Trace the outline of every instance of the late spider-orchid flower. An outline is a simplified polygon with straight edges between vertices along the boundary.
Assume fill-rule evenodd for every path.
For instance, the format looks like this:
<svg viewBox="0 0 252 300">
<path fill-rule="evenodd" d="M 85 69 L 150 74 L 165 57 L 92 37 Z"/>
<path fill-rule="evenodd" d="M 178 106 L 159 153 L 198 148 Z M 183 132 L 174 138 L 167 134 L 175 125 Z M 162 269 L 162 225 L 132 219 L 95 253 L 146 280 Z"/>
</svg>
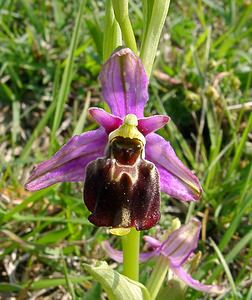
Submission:
<svg viewBox="0 0 252 300">
<path fill-rule="evenodd" d="M 187 224 L 182 226 L 178 229 L 172 232 L 165 241 L 161 242 L 149 236 L 145 236 L 144 238 L 148 246 L 154 250 L 140 254 L 140 261 L 144 262 L 151 258 L 156 257 L 161 255 L 167 258 L 167 262 L 171 271 L 173 272 L 173 274 L 187 285 L 197 290 L 208 293 L 213 293 L 220 294 L 224 292 L 226 288 L 216 285 L 207 285 L 203 284 L 196 280 L 192 278 L 190 274 L 185 270 L 184 266 L 192 255 L 194 254 L 194 250 L 197 248 L 201 227 L 201 223 L 197 219 L 193 218 Z M 124 262 L 123 261 L 123 255 L 122 251 L 116 250 L 110 246 L 109 242 L 105 241 L 103 244 L 105 250 L 110 257 L 114 260 L 120 263 Z"/>
<path fill-rule="evenodd" d="M 181 162 L 168 142 L 153 132 L 165 125 L 169 120 L 169 116 L 159 115 L 144 117 L 144 107 L 148 99 L 148 79 L 141 61 L 129 48 L 120 48 L 114 52 L 103 66 L 99 77 L 101 84 L 103 97 L 111 110 L 111 114 L 99 108 L 90 108 L 89 111 L 91 115 L 101 127 L 96 130 L 90 131 L 73 137 L 56 153 L 48 160 L 36 166 L 26 184 L 26 189 L 32 191 L 39 190 L 59 182 L 73 182 L 84 181 L 84 200 L 86 205 L 91 212 L 89 219 L 94 225 L 121 228 L 136 227 L 137 230 L 147 229 L 155 225 L 160 217 L 160 190 L 177 199 L 184 201 L 195 201 L 199 199 L 202 191 L 197 177 Z"/>
</svg>

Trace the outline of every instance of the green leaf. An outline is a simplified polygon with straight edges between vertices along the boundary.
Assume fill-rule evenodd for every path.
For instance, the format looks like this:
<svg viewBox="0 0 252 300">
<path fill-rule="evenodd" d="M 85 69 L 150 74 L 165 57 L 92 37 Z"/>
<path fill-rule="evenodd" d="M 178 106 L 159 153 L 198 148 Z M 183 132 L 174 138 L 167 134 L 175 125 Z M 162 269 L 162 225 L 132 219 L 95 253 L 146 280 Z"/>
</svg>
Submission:
<svg viewBox="0 0 252 300">
<path fill-rule="evenodd" d="M 96 266 L 92 266 L 85 264 L 83 265 L 85 270 L 92 275 L 94 279 L 98 281 L 106 292 L 110 300 L 151 300 L 149 293 L 145 287 L 141 284 L 135 281 L 131 280 L 125 276 L 120 274 L 116 271 L 109 267 L 107 263 L 102 261 L 103 262 L 98 262 Z"/>
<path fill-rule="evenodd" d="M 22 289 L 19 285 L 7 283 L 0 283 L 0 293 L 7 293 L 14 292 L 18 292 Z"/>
<path fill-rule="evenodd" d="M 107 60 L 111 54 L 117 47 L 122 45 L 122 39 L 121 30 L 118 23 L 115 18 L 111 0 L 107 0 L 106 2 L 105 11 L 105 24 L 103 40 L 103 61 Z"/>
<path fill-rule="evenodd" d="M 154 1 L 152 8 L 152 12 L 151 16 L 152 17 L 148 16 L 149 20 L 149 24 L 143 40 L 141 46 L 140 54 L 140 58 L 141 58 L 147 74 L 149 78 L 151 73 L 154 61 L 156 54 L 159 41 L 160 37 L 165 21 L 168 12 L 170 1 L 164 0 L 160 0 L 158 1 Z"/>
</svg>

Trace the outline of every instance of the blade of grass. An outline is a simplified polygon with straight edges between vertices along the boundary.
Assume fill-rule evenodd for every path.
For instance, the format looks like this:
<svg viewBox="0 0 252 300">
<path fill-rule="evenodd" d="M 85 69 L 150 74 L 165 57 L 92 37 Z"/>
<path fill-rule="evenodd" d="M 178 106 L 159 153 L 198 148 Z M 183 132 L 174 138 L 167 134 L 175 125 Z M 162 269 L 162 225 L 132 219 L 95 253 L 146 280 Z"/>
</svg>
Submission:
<svg viewBox="0 0 252 300">
<path fill-rule="evenodd" d="M 0 283 L 0 293 L 18 292 L 22 290 L 22 287 L 16 284 L 4 283 Z"/>
<path fill-rule="evenodd" d="M 84 225 L 91 226 L 91 224 L 87 219 L 83 218 L 74 218 L 70 219 L 63 217 L 58 217 L 52 216 L 54 217 L 46 216 L 35 216 L 27 214 L 28 215 L 22 215 L 17 213 L 15 214 L 14 214 L 12 218 L 15 220 L 17 220 L 23 222 L 40 222 L 59 223 L 66 223 L 79 224 Z"/>
<path fill-rule="evenodd" d="M 62 2 L 59 0 L 53 0 L 52 3 L 52 4 L 54 15 L 55 22 L 58 28 L 61 28 L 63 25 L 65 21 L 65 16 L 63 12 L 63 2 Z"/>
<path fill-rule="evenodd" d="M 53 100 L 46 112 L 33 131 L 31 136 L 30 137 L 21 153 L 20 158 L 20 160 L 25 160 L 30 153 L 31 149 L 32 149 L 32 145 L 35 140 L 42 131 L 48 122 L 54 111 L 57 103 L 57 94 L 59 82 L 60 69 L 60 65 L 58 65 L 56 69 L 54 83 L 53 94 L 52 98 Z"/>
<path fill-rule="evenodd" d="M 66 263 L 63 257 L 63 254 L 61 250 L 61 252 L 62 260 L 64 273 L 67 286 L 72 298 L 72 300 L 75 300 L 76 298 L 73 286 L 68 274 L 68 271 Z"/>
<path fill-rule="evenodd" d="M 70 48 L 67 60 L 66 66 L 65 66 L 62 80 L 58 97 L 57 102 L 54 121 L 52 129 L 52 135 L 51 139 L 53 144 L 56 139 L 56 132 L 59 127 L 63 114 L 64 110 L 64 106 L 68 97 L 70 89 L 70 85 L 72 80 L 73 72 L 74 57 L 74 53 L 77 47 L 78 39 L 79 34 L 81 26 L 81 22 L 85 5 L 86 0 L 81 0 L 79 9 L 74 29 L 71 41 Z"/>
<path fill-rule="evenodd" d="M 210 161 L 208 166 L 205 172 L 204 171 L 204 176 L 202 181 L 206 181 L 209 179 L 207 179 L 209 175 L 208 175 L 211 170 L 215 167 L 216 167 L 220 164 L 221 160 L 221 158 L 223 158 L 227 151 L 229 151 L 234 145 L 235 141 L 233 140 L 225 146 L 222 150 L 218 152 L 219 149 L 217 148 L 214 148 L 213 152 L 214 152 L 213 158 L 208 161 Z M 212 178 L 214 173 L 210 175 Z M 216 150 L 214 149 L 218 149 Z"/>
<path fill-rule="evenodd" d="M 251 300 L 252 298 L 252 286 L 251 286 L 248 293 L 246 300 Z"/>
<path fill-rule="evenodd" d="M 233 294 L 235 300 L 236 298 L 237 292 L 235 283 L 233 279 L 232 275 L 227 263 L 220 250 L 213 240 L 210 237 L 210 241 L 211 245 L 214 249 L 224 269 L 228 279 L 231 286 L 231 287 Z"/>
<path fill-rule="evenodd" d="M 46 279 L 41 279 L 31 284 L 31 289 L 33 290 L 37 290 L 55 287 L 62 285 L 66 286 L 67 284 L 66 279 L 64 278 L 50 278 Z M 83 282 L 87 282 L 92 277 L 88 276 L 69 276 L 69 281 L 74 284 L 82 284 Z"/>
<path fill-rule="evenodd" d="M 12 112 L 13 116 L 12 129 L 12 143 L 13 147 L 15 145 L 17 141 L 17 137 L 20 127 L 20 102 L 16 100 L 12 102 Z"/>
<path fill-rule="evenodd" d="M 140 57 L 144 65 L 148 77 L 150 77 L 159 42 L 161 33 L 169 10 L 170 0 L 155 0 L 152 7 L 152 12 L 147 31 L 142 41 L 140 53 Z"/>
<path fill-rule="evenodd" d="M 41 23 L 41 19 L 37 17 L 34 13 L 36 11 L 29 2 L 30 1 L 23 0 L 19 1 L 21 2 L 26 11 L 29 18 L 31 22 L 35 27 L 38 31 L 39 32 L 44 33 L 43 27 Z"/>
<path fill-rule="evenodd" d="M 231 223 L 226 231 L 219 244 L 219 249 L 220 247 L 221 251 L 225 249 L 229 242 L 232 238 L 243 216 L 246 209 L 252 202 L 252 198 L 248 197 L 245 197 L 248 191 L 251 187 L 252 171 L 252 165 L 251 165 L 248 176 L 246 182 L 242 191 L 242 194 L 239 200 L 239 204 L 236 208 L 236 210 L 232 219 Z"/>
<path fill-rule="evenodd" d="M 222 140 L 222 131 L 220 131 L 218 138 L 217 136 L 218 140 L 215 142 L 217 143 L 214 148 L 211 144 L 210 151 L 209 165 L 211 165 L 211 168 L 208 168 L 208 172 L 205 183 L 205 187 L 206 189 L 210 188 L 215 185 L 215 181 L 216 175 L 220 161 L 218 159 L 215 164 L 214 166 L 212 163 L 218 156 L 221 150 Z"/>
<path fill-rule="evenodd" d="M 82 133 L 83 131 L 84 126 L 86 122 L 87 112 L 88 114 L 88 109 L 90 105 L 91 97 L 91 93 L 92 92 L 88 91 L 86 98 L 84 107 L 81 114 L 76 126 L 74 130 L 73 135 L 78 135 Z"/>
<path fill-rule="evenodd" d="M 122 45 L 122 37 L 120 28 L 118 22 L 116 21 L 112 5 L 112 0 L 108 0 L 106 1 L 105 10 L 105 26 L 103 40 L 103 61 L 106 61 L 114 50 L 115 49 L 119 46 Z"/>
<path fill-rule="evenodd" d="M 148 28 L 150 21 L 152 13 L 153 6 L 154 0 L 142 0 L 143 14 L 143 19 L 144 17 L 143 24 L 143 35 L 142 40 L 145 40 L 148 29 Z"/>
<path fill-rule="evenodd" d="M 17 244 L 21 247 L 26 248 L 24 249 L 34 250 L 35 248 L 34 246 L 26 241 L 25 241 L 18 236 L 14 233 L 10 231 L 5 229 L 1 229 L 0 232 L 4 233 L 6 236 Z"/>
<path fill-rule="evenodd" d="M 233 261 L 241 251 L 243 249 L 247 246 L 246 245 L 250 243 L 252 239 L 252 231 L 250 231 L 229 251 L 225 258 L 226 263 L 232 263 Z M 208 282 L 213 282 L 221 272 L 223 268 L 222 264 L 221 266 L 217 266 L 213 271 L 212 275 L 209 277 Z"/>
<path fill-rule="evenodd" d="M 245 144 L 247 140 L 248 134 L 251 132 L 252 128 L 252 114 L 251 112 L 247 122 L 246 127 L 239 142 L 238 146 L 231 164 L 227 173 L 227 174 L 231 175 L 233 173 L 237 166 L 239 162 L 244 149 Z"/>
<path fill-rule="evenodd" d="M 0 222 L 0 224 L 7 222 L 13 217 L 13 215 L 20 212 L 26 208 L 27 208 L 30 203 L 34 203 L 39 200 L 50 192 L 53 188 L 54 187 L 50 187 L 43 190 L 35 192 L 30 196 L 25 199 L 21 204 L 17 205 L 11 210 L 5 214 L 3 218 Z"/>
<path fill-rule="evenodd" d="M 236 16 L 237 7 L 236 9 L 236 2 L 235 0 L 231 0 L 230 3 L 230 15 L 231 25 L 233 25 L 234 27 L 236 20 L 237 17 Z"/>
<path fill-rule="evenodd" d="M 20 156 L 20 160 L 26 160 L 26 159 L 30 153 L 31 152 L 33 143 L 42 131 L 48 122 L 54 111 L 56 106 L 56 101 L 55 101 L 51 103 L 46 112 L 33 131 L 32 134 L 26 144 L 22 151 Z"/>
</svg>

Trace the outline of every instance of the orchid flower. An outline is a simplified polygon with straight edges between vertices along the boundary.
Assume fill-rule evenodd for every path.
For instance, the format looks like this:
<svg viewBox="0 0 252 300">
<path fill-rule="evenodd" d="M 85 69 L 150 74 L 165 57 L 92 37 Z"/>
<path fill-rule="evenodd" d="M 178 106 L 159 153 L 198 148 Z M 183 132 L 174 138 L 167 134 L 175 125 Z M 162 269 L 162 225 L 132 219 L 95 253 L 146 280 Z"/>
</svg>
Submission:
<svg viewBox="0 0 252 300">
<path fill-rule="evenodd" d="M 200 232 L 201 228 L 201 224 L 196 218 L 192 218 L 187 224 L 182 226 L 178 229 L 172 232 L 164 242 L 161 242 L 149 236 L 145 236 L 144 238 L 147 243 L 153 250 L 145 253 L 140 253 L 140 261 L 144 262 L 153 257 L 162 256 L 167 258 L 167 262 L 173 274 L 177 277 L 187 285 L 199 291 L 209 293 L 213 293 L 220 294 L 224 292 L 225 288 L 215 285 L 207 285 L 203 284 L 196 280 L 192 278 L 190 274 L 186 272 L 183 266 L 185 265 L 189 258 L 193 255 L 194 251 L 197 247 Z M 110 246 L 109 242 L 105 241 L 103 244 L 105 250 L 110 257 L 114 260 L 120 263 L 123 262 L 123 255 L 122 251 L 114 249 Z"/>
<path fill-rule="evenodd" d="M 99 77 L 101 84 L 103 98 L 110 108 L 111 114 L 99 108 L 90 108 L 89 113 L 100 126 L 97 130 L 90 131 L 73 137 L 57 152 L 48 160 L 43 162 L 36 166 L 26 184 L 26 189 L 32 191 L 39 190 L 59 182 L 84 182 L 84 201 L 91 214 L 88 219 L 97 226 L 106 226 L 114 228 L 127 228 L 134 227 L 138 230 L 148 229 L 156 224 L 160 217 L 160 190 L 177 199 L 184 201 L 196 201 L 200 198 L 202 190 L 199 182 L 196 176 L 179 160 L 169 142 L 153 132 L 165 125 L 169 121 L 169 117 L 164 115 L 156 115 L 144 118 L 144 107 L 148 99 L 148 79 L 141 61 L 129 48 L 118 48 L 103 66 Z"/>
</svg>

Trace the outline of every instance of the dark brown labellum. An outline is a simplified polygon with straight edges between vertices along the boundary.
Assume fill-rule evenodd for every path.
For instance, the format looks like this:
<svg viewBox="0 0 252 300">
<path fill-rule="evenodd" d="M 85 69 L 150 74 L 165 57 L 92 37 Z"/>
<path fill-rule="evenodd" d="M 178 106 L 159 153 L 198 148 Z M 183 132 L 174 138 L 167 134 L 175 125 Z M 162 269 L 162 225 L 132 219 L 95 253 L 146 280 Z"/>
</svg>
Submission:
<svg viewBox="0 0 252 300">
<path fill-rule="evenodd" d="M 87 166 L 85 183 L 84 188 L 84 200 L 87 207 L 92 213 L 89 217 L 90 222 L 97 226 L 120 227 L 134 227 L 138 230 L 148 229 L 156 224 L 160 218 L 160 198 L 159 175 L 154 164 L 141 158 L 143 146 L 140 140 L 117 137 L 110 144 L 107 157 L 98 159 L 92 162 Z"/>
</svg>

